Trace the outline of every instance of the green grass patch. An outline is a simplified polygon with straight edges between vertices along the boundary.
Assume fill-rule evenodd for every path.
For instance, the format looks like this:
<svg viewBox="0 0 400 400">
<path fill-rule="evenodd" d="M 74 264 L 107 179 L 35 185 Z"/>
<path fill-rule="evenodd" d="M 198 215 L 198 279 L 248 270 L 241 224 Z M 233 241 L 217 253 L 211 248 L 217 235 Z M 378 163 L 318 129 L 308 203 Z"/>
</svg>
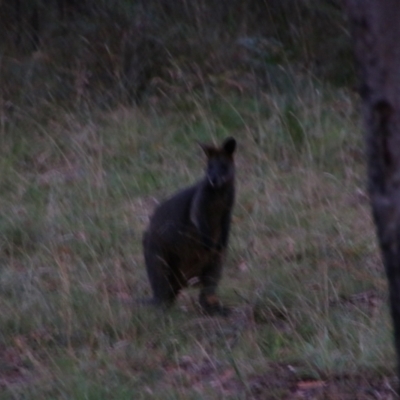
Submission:
<svg viewBox="0 0 400 400">
<path fill-rule="evenodd" d="M 292 81 L 298 90 L 285 93 L 277 90 L 257 99 L 220 94 L 211 100 L 194 95 L 189 105 L 175 99 L 161 109 L 122 109 L 85 117 L 59 111 L 55 121 L 32 123 L 31 133 L 11 124 L 0 148 L 1 187 L 0 242 L 0 281 L 1 329 L 0 358 L 7 361 L 0 369 L 0 382 L 5 382 L 0 398 L 25 399 L 187 399 L 248 398 L 267 391 L 273 399 L 288 395 L 295 382 L 304 379 L 327 379 L 364 370 L 376 377 L 394 374 L 394 354 L 391 344 L 391 328 L 386 303 L 386 286 L 364 189 L 364 171 L 358 118 L 351 94 L 302 82 Z M 163 313 L 137 301 L 150 296 L 141 247 L 141 235 L 157 202 L 201 177 L 205 162 L 197 141 L 219 141 L 230 134 L 238 139 L 237 168 L 237 195 L 230 246 L 220 290 L 222 299 L 233 308 L 231 318 L 206 318 L 199 313 L 196 288 L 185 291 L 171 310 Z"/>
</svg>

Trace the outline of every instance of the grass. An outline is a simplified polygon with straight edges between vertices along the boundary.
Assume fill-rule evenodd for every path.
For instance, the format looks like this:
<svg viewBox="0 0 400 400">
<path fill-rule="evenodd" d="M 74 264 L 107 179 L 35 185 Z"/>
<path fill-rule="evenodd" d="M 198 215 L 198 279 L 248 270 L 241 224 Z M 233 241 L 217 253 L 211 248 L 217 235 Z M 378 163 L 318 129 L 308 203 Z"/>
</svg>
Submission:
<svg viewBox="0 0 400 400">
<path fill-rule="evenodd" d="M 193 93 L 191 99 L 168 101 L 162 108 L 118 109 L 97 115 L 94 111 L 78 114 L 58 109 L 52 118 L 10 122 L 0 134 L 0 264 L 0 359 L 4 360 L 0 369 L 1 399 L 203 399 L 292 398 L 304 392 L 298 382 L 323 381 L 327 384 L 313 395 L 328 398 L 332 385 L 350 398 L 378 380 L 394 375 L 394 353 L 391 343 L 391 325 L 386 303 L 386 283 L 378 252 L 364 186 L 363 148 L 355 99 L 346 91 L 321 87 L 307 77 L 293 78 L 294 91 L 287 93 L 273 90 L 257 99 L 221 94 L 209 100 Z M 187 289 L 167 314 L 138 304 L 136 300 L 150 296 L 141 250 L 141 235 L 157 202 L 202 176 L 203 160 L 196 141 L 219 141 L 229 134 L 238 139 L 237 170 L 237 197 L 229 252 L 220 289 L 221 298 L 234 309 L 229 319 L 202 317 L 196 304 L 197 292 Z"/>
</svg>

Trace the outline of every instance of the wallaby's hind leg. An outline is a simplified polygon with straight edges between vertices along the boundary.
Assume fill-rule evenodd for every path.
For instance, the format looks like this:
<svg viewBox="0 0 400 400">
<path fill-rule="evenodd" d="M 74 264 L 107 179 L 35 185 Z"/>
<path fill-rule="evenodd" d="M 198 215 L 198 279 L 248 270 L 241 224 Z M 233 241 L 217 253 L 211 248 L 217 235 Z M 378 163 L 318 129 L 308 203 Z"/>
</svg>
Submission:
<svg viewBox="0 0 400 400">
<path fill-rule="evenodd" d="M 203 310 L 207 314 L 212 315 L 219 314 L 225 316 L 229 315 L 229 308 L 222 306 L 222 305 L 216 293 L 218 284 L 221 277 L 222 269 L 222 256 L 218 254 L 218 257 L 204 269 L 200 278 L 202 288 L 200 292 L 199 298 L 199 302 Z"/>
<path fill-rule="evenodd" d="M 170 267 L 160 251 L 154 246 L 144 239 L 145 244 L 144 249 L 145 262 L 148 276 L 153 293 L 153 303 L 160 306 L 170 306 L 174 301 L 179 292 L 179 287 L 177 284 L 176 280 L 171 274 L 171 267 Z"/>
</svg>

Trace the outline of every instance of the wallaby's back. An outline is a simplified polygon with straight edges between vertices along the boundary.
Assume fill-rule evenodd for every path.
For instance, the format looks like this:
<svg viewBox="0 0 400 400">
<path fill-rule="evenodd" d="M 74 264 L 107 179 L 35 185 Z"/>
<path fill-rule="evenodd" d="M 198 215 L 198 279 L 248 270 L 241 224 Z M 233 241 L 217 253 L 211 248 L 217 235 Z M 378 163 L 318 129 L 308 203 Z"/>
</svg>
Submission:
<svg viewBox="0 0 400 400">
<path fill-rule="evenodd" d="M 152 217 L 148 228 L 143 237 L 144 254 L 148 275 L 153 292 L 155 303 L 168 305 L 172 303 L 181 289 L 186 286 L 191 278 L 198 277 L 202 286 L 200 297 L 200 303 L 205 311 L 209 313 L 227 311 L 220 305 L 215 293 L 221 275 L 223 256 L 228 240 L 232 208 L 234 201 L 234 178 L 235 174 L 233 156 L 237 142 L 231 138 L 227 138 L 220 148 L 204 145 L 202 147 L 207 156 L 207 168 L 205 177 L 195 185 L 181 191 L 158 206 Z"/>
</svg>

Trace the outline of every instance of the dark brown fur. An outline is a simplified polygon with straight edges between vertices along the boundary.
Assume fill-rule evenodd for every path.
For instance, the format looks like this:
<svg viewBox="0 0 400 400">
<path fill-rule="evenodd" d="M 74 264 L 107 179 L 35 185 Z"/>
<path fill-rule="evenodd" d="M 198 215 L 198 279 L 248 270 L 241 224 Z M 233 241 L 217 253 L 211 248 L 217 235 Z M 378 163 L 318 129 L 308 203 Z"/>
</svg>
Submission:
<svg viewBox="0 0 400 400">
<path fill-rule="evenodd" d="M 228 240 L 235 189 L 234 182 L 235 172 L 233 156 L 236 146 L 236 141 L 232 138 L 227 138 L 219 148 L 208 145 L 200 145 L 207 156 L 207 167 L 205 177 L 196 184 L 179 192 L 169 199 L 159 205 L 151 218 L 149 226 L 143 237 L 144 254 L 147 271 L 153 294 L 153 299 L 156 304 L 168 306 L 173 303 L 180 290 L 188 285 L 189 280 L 197 277 L 202 287 L 199 299 L 201 306 L 206 313 L 226 313 L 226 309 L 222 307 L 216 295 L 216 290 L 221 276 L 223 259 Z"/>
</svg>

